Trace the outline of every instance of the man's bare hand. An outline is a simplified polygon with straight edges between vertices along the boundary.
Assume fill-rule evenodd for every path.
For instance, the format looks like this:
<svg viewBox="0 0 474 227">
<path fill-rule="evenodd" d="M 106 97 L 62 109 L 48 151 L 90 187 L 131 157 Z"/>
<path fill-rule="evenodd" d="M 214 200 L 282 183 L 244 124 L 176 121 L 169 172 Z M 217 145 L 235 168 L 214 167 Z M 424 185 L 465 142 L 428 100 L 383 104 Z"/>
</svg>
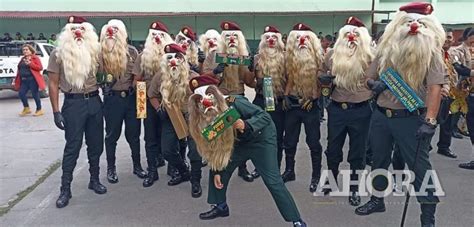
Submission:
<svg viewBox="0 0 474 227">
<path fill-rule="evenodd" d="M 218 189 L 223 189 L 224 186 L 221 181 L 221 176 L 219 174 L 215 174 L 217 175 L 214 175 L 214 186 Z"/>
<path fill-rule="evenodd" d="M 238 119 L 233 125 L 233 128 L 239 130 L 239 132 L 243 133 L 245 128 L 245 124 L 243 120 L 242 119 Z"/>
</svg>

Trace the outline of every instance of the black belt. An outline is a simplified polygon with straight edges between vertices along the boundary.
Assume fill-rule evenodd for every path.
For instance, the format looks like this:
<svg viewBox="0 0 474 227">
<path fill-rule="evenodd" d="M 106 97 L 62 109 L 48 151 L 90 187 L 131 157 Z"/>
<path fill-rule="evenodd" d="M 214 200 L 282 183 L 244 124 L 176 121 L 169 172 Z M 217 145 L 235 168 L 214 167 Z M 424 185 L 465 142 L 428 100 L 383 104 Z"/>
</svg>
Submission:
<svg viewBox="0 0 474 227">
<path fill-rule="evenodd" d="M 123 98 L 127 97 L 128 96 L 132 94 L 127 90 L 118 91 L 114 90 L 113 90 L 111 91 L 110 91 L 109 95 L 112 96 L 119 96 Z"/>
<path fill-rule="evenodd" d="M 419 116 L 425 113 L 426 112 L 426 108 L 423 108 L 417 109 L 412 112 L 411 112 L 406 109 L 391 109 L 378 106 L 377 105 L 378 110 L 382 113 L 389 118 L 401 118 L 413 116 Z"/>
<path fill-rule="evenodd" d="M 368 101 L 364 101 L 359 103 L 339 102 L 332 100 L 331 103 L 332 103 L 338 107 L 345 110 L 349 109 L 353 109 L 365 106 L 366 104 L 367 106 L 369 102 Z"/>
<path fill-rule="evenodd" d="M 92 97 L 98 96 L 99 95 L 99 91 L 98 90 L 88 93 L 64 93 L 64 97 L 67 99 L 88 99 Z"/>
</svg>

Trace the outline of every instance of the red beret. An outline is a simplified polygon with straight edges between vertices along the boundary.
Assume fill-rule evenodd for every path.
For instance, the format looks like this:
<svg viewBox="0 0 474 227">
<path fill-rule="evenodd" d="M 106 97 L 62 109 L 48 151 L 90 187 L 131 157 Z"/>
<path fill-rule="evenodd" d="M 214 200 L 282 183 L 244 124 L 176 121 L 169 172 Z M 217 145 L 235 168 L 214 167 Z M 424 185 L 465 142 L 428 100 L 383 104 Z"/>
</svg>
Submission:
<svg viewBox="0 0 474 227">
<path fill-rule="evenodd" d="M 267 32 L 280 33 L 280 32 L 276 27 L 269 25 L 265 27 L 264 32 L 265 33 Z"/>
<path fill-rule="evenodd" d="M 70 16 L 68 19 L 68 23 L 80 24 L 84 22 L 88 22 L 87 21 L 84 17 L 76 16 Z"/>
<path fill-rule="evenodd" d="M 352 25 L 358 27 L 365 27 L 364 23 L 358 18 L 353 16 L 349 17 L 346 21 L 346 25 Z"/>
<path fill-rule="evenodd" d="M 180 31 L 181 33 L 193 41 L 196 41 L 196 35 L 192 29 L 192 28 L 188 26 L 184 26 Z"/>
<path fill-rule="evenodd" d="M 166 45 L 164 49 L 165 51 L 165 53 L 178 53 L 185 54 L 185 52 L 182 48 L 182 47 L 174 43 Z"/>
<path fill-rule="evenodd" d="M 312 29 L 308 26 L 302 23 L 298 23 L 293 26 L 293 30 L 308 31 L 312 31 Z"/>
<path fill-rule="evenodd" d="M 415 13 L 419 14 L 428 15 L 432 13 L 433 11 L 433 7 L 430 3 L 424 2 L 412 2 L 398 8 L 400 11 L 404 11 L 408 13 Z"/>
<path fill-rule="evenodd" d="M 207 74 L 203 74 L 203 75 L 196 77 L 190 80 L 189 85 L 192 92 L 194 92 L 194 90 L 200 87 L 208 85 L 216 85 L 216 87 L 219 83 L 219 80 L 218 80 L 211 76 Z"/>
<path fill-rule="evenodd" d="M 168 28 L 165 26 L 167 25 L 165 25 L 159 21 L 156 21 L 152 23 L 149 28 L 152 29 L 156 30 L 160 30 L 164 32 L 168 33 Z"/>
<path fill-rule="evenodd" d="M 241 30 L 237 23 L 227 21 L 223 21 L 220 26 L 222 30 Z"/>
</svg>

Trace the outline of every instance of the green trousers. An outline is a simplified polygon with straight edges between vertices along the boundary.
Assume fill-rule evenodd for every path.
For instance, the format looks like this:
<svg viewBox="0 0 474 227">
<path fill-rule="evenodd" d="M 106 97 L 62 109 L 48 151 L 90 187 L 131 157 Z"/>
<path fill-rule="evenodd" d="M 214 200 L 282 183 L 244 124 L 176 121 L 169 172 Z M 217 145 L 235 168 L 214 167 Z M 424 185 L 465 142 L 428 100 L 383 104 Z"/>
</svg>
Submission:
<svg viewBox="0 0 474 227">
<path fill-rule="evenodd" d="M 257 143 L 240 143 L 236 145 L 230 163 L 224 170 L 219 172 L 224 188 L 219 190 L 214 185 L 214 178 L 215 172 L 210 171 L 209 178 L 208 204 L 216 204 L 226 202 L 226 193 L 230 178 L 237 167 L 244 162 L 250 159 L 263 179 L 265 185 L 270 192 L 279 210 L 285 221 L 296 221 L 300 220 L 300 214 L 292 196 L 284 184 L 279 172 L 277 160 L 277 145 L 276 141 L 275 130 L 264 130 L 263 134 L 267 134 L 267 132 L 273 132 L 273 135 L 267 136 L 260 135 L 261 138 L 267 138 Z M 255 204 L 256 208 L 259 204 Z"/>
</svg>

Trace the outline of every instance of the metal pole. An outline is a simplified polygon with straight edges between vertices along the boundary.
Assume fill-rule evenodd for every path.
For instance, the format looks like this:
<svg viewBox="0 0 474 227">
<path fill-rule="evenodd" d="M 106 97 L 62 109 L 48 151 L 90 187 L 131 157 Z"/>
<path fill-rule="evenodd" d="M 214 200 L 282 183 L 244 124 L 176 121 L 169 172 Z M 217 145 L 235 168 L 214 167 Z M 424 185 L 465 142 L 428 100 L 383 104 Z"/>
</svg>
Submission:
<svg viewBox="0 0 474 227">
<path fill-rule="evenodd" d="M 405 203 L 400 226 L 403 227 L 404 227 L 405 220 L 410 198 L 410 185 L 408 185 L 407 190 Z M 415 179 L 416 177 L 416 169 L 417 165 L 418 155 L 420 151 L 421 141 L 425 139 L 419 139 L 417 143 L 417 146 L 415 154 L 415 158 L 413 166 L 413 171 L 415 174 Z"/>
</svg>

